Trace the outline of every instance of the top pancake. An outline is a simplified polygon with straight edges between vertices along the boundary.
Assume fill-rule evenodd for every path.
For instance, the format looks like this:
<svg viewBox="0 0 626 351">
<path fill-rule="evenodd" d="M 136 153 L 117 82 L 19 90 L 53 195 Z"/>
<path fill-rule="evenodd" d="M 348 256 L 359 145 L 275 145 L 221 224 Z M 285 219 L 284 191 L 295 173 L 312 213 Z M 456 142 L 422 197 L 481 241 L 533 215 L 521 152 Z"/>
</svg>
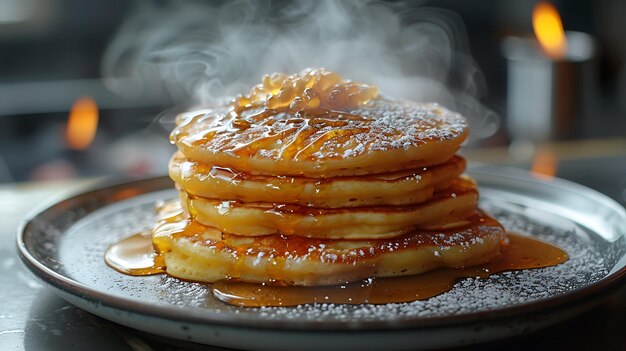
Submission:
<svg viewBox="0 0 626 351">
<path fill-rule="evenodd" d="M 237 113 L 232 107 L 228 107 L 190 112 L 180 117 L 178 126 L 172 134 L 172 139 L 187 158 L 206 164 L 232 168 L 253 174 L 272 175 L 300 175 L 319 178 L 382 173 L 413 168 L 441 163 L 451 158 L 467 135 L 467 124 L 462 116 L 433 103 L 423 104 L 383 99 L 376 99 L 348 111 L 324 110 L 280 111 L 263 108 L 252 108 Z"/>
<path fill-rule="evenodd" d="M 442 163 L 451 158 L 467 135 L 467 124 L 462 116 L 433 103 L 424 104 L 380 98 L 376 86 L 344 80 L 338 74 L 322 69 L 308 69 L 293 75 L 275 74 L 264 77 L 262 83 L 253 87 L 248 95 L 240 96 L 228 104 L 216 108 L 190 112 L 180 116 L 170 137 L 187 159 L 213 166 L 226 167 L 252 174 L 269 175 L 302 176 L 317 178 L 385 173 Z"/>
</svg>

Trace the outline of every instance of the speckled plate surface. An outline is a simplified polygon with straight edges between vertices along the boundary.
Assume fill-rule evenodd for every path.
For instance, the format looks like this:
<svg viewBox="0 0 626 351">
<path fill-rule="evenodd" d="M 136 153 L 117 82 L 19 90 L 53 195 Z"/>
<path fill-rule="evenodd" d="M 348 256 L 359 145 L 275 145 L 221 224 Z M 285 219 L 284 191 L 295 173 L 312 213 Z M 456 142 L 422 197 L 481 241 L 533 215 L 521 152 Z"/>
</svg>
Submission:
<svg viewBox="0 0 626 351">
<path fill-rule="evenodd" d="M 102 257 L 107 247 L 120 239 L 151 227 L 154 220 L 153 206 L 156 200 L 176 197 L 171 181 L 164 177 L 107 186 L 60 201 L 34 214 L 24 222 L 16 240 L 21 256 L 28 268 L 70 302 L 88 311 L 118 323 L 159 335 L 227 348 L 277 350 L 306 349 L 358 349 L 362 350 L 391 349 L 406 350 L 450 347 L 507 337 L 547 326 L 593 307 L 612 288 L 624 283 L 626 275 L 626 213 L 623 207 L 603 195 L 582 186 L 558 179 L 537 180 L 527 172 L 482 166 L 468 171 L 480 184 L 481 207 L 499 219 L 508 230 L 530 234 L 558 245 L 568 252 L 571 260 L 557 267 L 501 273 L 486 279 L 465 279 L 458 281 L 451 291 L 424 301 L 396 304 L 354 306 L 321 304 L 274 308 L 243 308 L 226 305 L 214 299 L 206 285 L 182 281 L 164 275 L 137 277 L 123 275 L 107 267 Z"/>
</svg>

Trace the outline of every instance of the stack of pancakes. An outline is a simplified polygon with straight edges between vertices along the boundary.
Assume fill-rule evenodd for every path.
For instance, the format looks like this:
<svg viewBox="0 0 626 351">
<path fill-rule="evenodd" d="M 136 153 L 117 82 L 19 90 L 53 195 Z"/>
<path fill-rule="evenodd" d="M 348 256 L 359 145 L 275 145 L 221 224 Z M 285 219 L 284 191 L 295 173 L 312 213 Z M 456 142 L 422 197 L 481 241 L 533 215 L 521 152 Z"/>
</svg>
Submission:
<svg viewBox="0 0 626 351">
<path fill-rule="evenodd" d="M 273 282 L 292 285 L 328 285 L 366 278 L 416 274 L 440 267 L 462 267 L 484 263 L 499 254 L 506 236 L 500 224 L 477 211 L 478 193 L 474 181 L 462 175 L 466 164 L 455 153 L 467 135 L 467 126 L 463 117 L 436 104 L 422 104 L 380 98 L 375 87 L 343 80 L 337 74 L 323 70 L 307 70 L 299 74 L 268 76 L 247 95 L 221 107 L 191 112 L 179 116 L 172 138 L 179 150 L 170 161 L 169 173 L 180 192 L 180 199 L 163 204 L 159 208 L 159 222 L 154 231 L 153 242 L 164 257 L 168 274 L 191 280 L 213 282 L 222 279 L 237 279 L 250 282 Z"/>
</svg>

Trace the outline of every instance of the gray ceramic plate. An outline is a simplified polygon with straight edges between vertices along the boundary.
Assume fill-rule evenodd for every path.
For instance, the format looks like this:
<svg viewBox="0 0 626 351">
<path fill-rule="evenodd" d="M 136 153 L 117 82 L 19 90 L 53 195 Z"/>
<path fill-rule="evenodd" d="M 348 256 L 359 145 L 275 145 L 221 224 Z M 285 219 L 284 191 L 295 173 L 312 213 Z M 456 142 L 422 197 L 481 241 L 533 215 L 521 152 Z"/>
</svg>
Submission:
<svg viewBox="0 0 626 351">
<path fill-rule="evenodd" d="M 17 239 L 18 248 L 25 264 L 64 299 L 90 312 L 115 322 L 158 335 L 229 348 L 277 350 L 306 349 L 358 349 L 362 350 L 442 348 L 507 337 L 547 326 L 591 308 L 612 288 L 624 284 L 626 273 L 626 213 L 622 207 L 610 199 L 585 187 L 562 180 L 537 180 L 524 171 L 482 167 L 469 172 L 480 183 L 481 207 L 495 215 L 509 230 L 527 233 L 559 245 L 569 253 L 570 261 L 555 267 L 498 274 L 486 279 L 461 279 L 451 291 L 427 300 L 398 304 L 353 306 L 318 304 L 295 307 L 248 309 L 226 305 L 212 298 L 206 285 L 182 281 L 163 275 L 143 277 L 133 277 L 120 274 L 105 265 L 102 255 L 108 246 L 122 238 L 151 227 L 154 220 L 153 207 L 155 200 L 175 197 L 171 182 L 166 178 L 156 178 L 109 186 L 87 192 L 56 203 L 33 215 L 24 222 Z"/>
</svg>

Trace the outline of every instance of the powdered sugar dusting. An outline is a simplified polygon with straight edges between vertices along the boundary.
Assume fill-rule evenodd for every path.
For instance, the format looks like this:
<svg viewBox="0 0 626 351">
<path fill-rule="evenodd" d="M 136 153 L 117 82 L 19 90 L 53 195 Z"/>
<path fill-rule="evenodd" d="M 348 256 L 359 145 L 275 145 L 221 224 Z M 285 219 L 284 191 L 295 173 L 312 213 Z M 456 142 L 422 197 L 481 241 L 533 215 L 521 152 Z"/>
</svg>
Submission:
<svg viewBox="0 0 626 351">
<path fill-rule="evenodd" d="M 368 120 L 366 131 L 353 134 L 350 138 L 343 140 L 331 139 L 324 142 L 320 148 L 313 156 L 318 159 L 337 157 L 337 150 L 343 150 L 343 158 L 359 156 L 372 151 L 386 151 L 394 149 L 408 149 L 417 147 L 429 141 L 442 141 L 460 138 L 466 133 L 467 124 L 464 118 L 459 114 L 446 109 L 435 103 L 419 104 L 406 101 L 382 100 L 374 100 L 367 105 L 351 110 L 351 114 L 358 115 Z"/>
<path fill-rule="evenodd" d="M 435 103 L 420 104 L 404 101 L 396 101 L 381 100 L 372 102 L 367 108 L 356 109 L 350 112 L 374 120 L 373 125 L 376 132 L 375 135 L 362 136 L 362 139 L 373 138 L 369 140 L 361 140 L 372 151 L 383 151 L 393 149 L 406 149 L 417 146 L 431 140 L 451 140 L 461 136 L 467 128 L 467 124 L 464 118 L 459 114 L 446 109 Z"/>
</svg>

